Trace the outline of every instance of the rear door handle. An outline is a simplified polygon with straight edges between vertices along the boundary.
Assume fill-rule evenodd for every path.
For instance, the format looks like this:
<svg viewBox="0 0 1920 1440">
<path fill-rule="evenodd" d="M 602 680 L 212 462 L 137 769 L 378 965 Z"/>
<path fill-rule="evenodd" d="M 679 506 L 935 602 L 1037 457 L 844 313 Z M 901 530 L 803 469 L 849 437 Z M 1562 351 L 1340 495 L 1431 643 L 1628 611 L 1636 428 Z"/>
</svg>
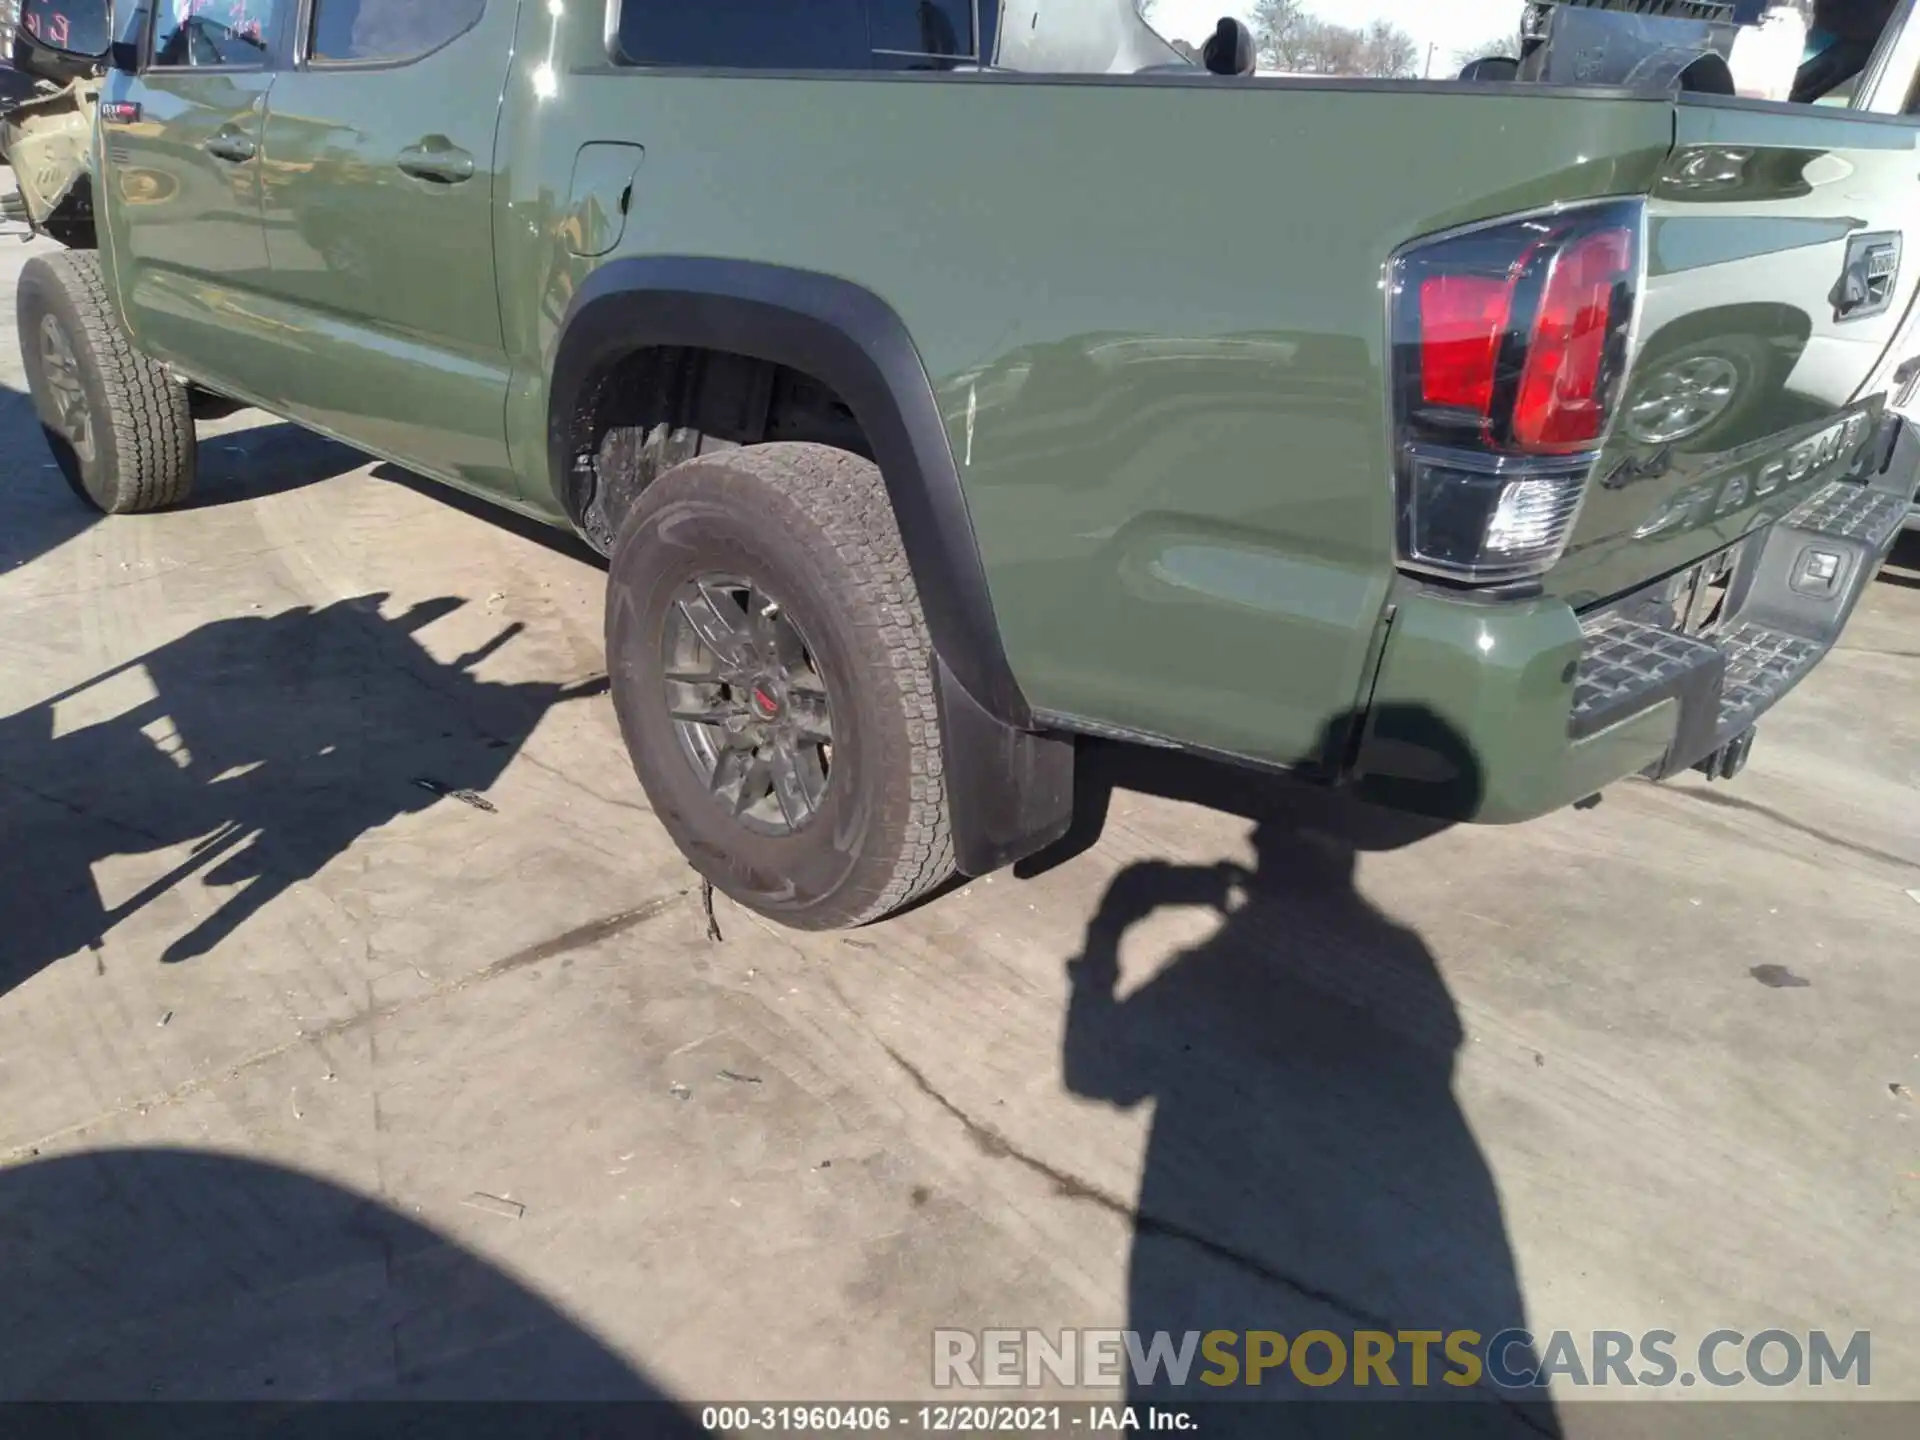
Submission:
<svg viewBox="0 0 1920 1440">
<path fill-rule="evenodd" d="M 249 162 L 256 157 L 257 149 L 254 141 L 243 133 L 231 130 L 221 130 L 203 142 L 203 149 L 215 158 L 236 164 Z"/>
<path fill-rule="evenodd" d="M 443 137 L 433 136 L 402 152 L 397 163 L 403 172 L 418 179 L 440 184 L 459 184 L 471 179 L 475 172 L 474 158 L 470 153 L 453 145 Z"/>
</svg>

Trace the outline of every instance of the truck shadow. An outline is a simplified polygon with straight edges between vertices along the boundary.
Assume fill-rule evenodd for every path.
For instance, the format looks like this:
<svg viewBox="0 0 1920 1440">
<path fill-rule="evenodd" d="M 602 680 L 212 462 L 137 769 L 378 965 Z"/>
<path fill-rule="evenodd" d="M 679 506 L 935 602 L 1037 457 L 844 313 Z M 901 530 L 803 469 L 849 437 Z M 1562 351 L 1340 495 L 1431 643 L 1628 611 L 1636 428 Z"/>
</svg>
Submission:
<svg viewBox="0 0 1920 1440">
<path fill-rule="evenodd" d="M 463 1246 L 371 1198 L 289 1169 L 232 1156 L 171 1149 L 111 1149 L 15 1165 L 0 1173 L 0 1273 L 7 1277 L 9 1301 L 0 1320 L 0 1401 L 68 1401 L 531 1400 L 655 1402 L 630 1416 L 648 1434 L 706 1434 L 650 1381 L 577 1322 Z M 392 1433 L 401 1414 L 372 1408 L 328 1414 L 313 1434 Z M 540 1415 L 545 1433 L 586 1433 L 593 1428 L 557 1413 Z M 236 1415 L 217 1428 L 252 1428 Z"/>
<path fill-rule="evenodd" d="M 62 545 L 89 529 L 100 517 L 75 498 L 59 474 L 45 442 L 30 396 L 0 381 L 0 471 L 0 578 Z"/>
<path fill-rule="evenodd" d="M 61 476 L 29 395 L 0 382 L 0 501 L 0 577 L 58 548 L 104 519 L 75 496 Z M 292 491 L 343 475 L 369 462 L 363 454 L 285 422 L 266 422 L 201 436 L 195 489 L 185 508 L 200 509 Z M 142 523 L 137 518 L 118 521 L 123 524 Z"/>
<path fill-rule="evenodd" d="M 195 489 L 185 508 L 199 509 L 286 493 L 341 476 L 371 462 L 367 455 L 288 422 L 268 420 L 263 415 L 260 423 L 210 434 L 201 433 Z"/>
<path fill-rule="evenodd" d="M 1417 933 L 1380 913 L 1355 886 L 1360 857 L 1422 842 L 1445 826 L 1179 754 L 1098 744 L 1082 754 L 1079 824 L 1061 853 L 1092 843 L 1116 788 L 1201 804 L 1252 820 L 1253 864 L 1185 865 L 1151 859 L 1128 866 L 1111 881 L 1068 968 L 1071 982 L 1061 1064 L 1071 1093 L 1124 1108 L 1153 1103 L 1153 1119 L 1132 1219 L 1128 1323 L 1144 1344 L 1222 1330 L 1276 1332 L 1312 1378 L 1285 1361 L 1249 1384 L 1244 1338 L 1231 1376 L 1199 1354 L 1184 1385 L 1136 1375 L 1131 1394 L 1142 1401 L 1213 1399 L 1370 1402 L 1365 1415 L 1346 1404 L 1287 1406 L 1284 1434 L 1559 1434 L 1543 1390 L 1441 1381 L 1452 1370 L 1441 1337 L 1472 1330 L 1481 1356 L 1494 1336 L 1526 1326 L 1526 1314 L 1496 1185 L 1452 1090 L 1464 1026 L 1433 955 Z M 1123 987 L 1121 953 L 1127 933 L 1161 908 L 1209 908 L 1221 918 L 1210 936 Z M 1398 1388 L 1355 1385 L 1356 1332 L 1375 1332 Z M 1267 1435 L 1282 1418 L 1258 1406 L 1211 1416 L 1210 1430 Z M 1508 1379 L 1537 1368 L 1528 1339 L 1517 1339 L 1501 1353 Z M 1430 1331 L 1424 1387 L 1415 1383 L 1414 1331 Z M 1484 1400 L 1468 1407 L 1379 1407 L 1380 1400 Z M 1472 761 L 1466 745 L 1442 734 L 1434 747 Z M 1323 1331 L 1302 1353 L 1301 1336 Z"/>
<path fill-rule="evenodd" d="M 516 636 L 518 624 L 445 664 L 423 647 L 420 632 L 467 603 L 449 596 L 389 615 L 386 595 L 372 594 L 326 606 L 216 621 L 0 722 L 0 995 L 59 959 L 100 945 L 115 925 L 166 900 L 179 930 L 156 958 L 169 964 L 204 955 L 291 887 L 311 879 L 369 830 L 449 800 L 489 809 L 484 797 L 550 706 L 604 691 L 603 678 L 578 684 L 486 682 L 474 670 Z M 123 899 L 104 899 L 95 869 L 103 859 L 147 856 L 122 872 L 154 876 Z"/>
</svg>

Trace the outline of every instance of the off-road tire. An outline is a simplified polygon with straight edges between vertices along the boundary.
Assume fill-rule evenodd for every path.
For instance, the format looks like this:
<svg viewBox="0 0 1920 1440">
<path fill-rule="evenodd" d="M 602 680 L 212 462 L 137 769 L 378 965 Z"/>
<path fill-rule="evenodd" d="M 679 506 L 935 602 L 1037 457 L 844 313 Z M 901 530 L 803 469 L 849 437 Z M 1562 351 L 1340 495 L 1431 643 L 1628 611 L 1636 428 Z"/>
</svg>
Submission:
<svg viewBox="0 0 1920 1440">
<path fill-rule="evenodd" d="M 198 455 L 188 392 L 136 349 L 111 308 L 96 252 L 67 251 L 33 258 L 23 267 L 18 284 L 18 318 L 20 346 L 37 412 L 57 464 L 74 493 L 96 509 L 111 514 L 145 513 L 181 504 L 191 493 Z M 60 426 L 58 407 L 51 395 L 42 349 L 43 319 L 53 314 L 71 347 L 88 404 L 92 453 L 82 455 Z"/>
<path fill-rule="evenodd" d="M 954 869 L 931 652 L 925 622 L 888 496 L 877 467 L 859 456 L 822 445 L 778 442 L 689 459 L 650 485 L 624 524 L 611 557 L 606 643 L 612 698 L 633 764 L 659 819 L 698 872 L 739 903 L 794 929 L 822 930 L 863 925 L 899 909 L 947 879 Z M 666 682 L 667 621 L 682 585 L 710 572 L 743 576 L 779 595 L 812 652 L 832 711 L 832 765 L 819 811 L 785 835 L 751 831 L 709 790 L 682 747 L 669 709 Z"/>
</svg>

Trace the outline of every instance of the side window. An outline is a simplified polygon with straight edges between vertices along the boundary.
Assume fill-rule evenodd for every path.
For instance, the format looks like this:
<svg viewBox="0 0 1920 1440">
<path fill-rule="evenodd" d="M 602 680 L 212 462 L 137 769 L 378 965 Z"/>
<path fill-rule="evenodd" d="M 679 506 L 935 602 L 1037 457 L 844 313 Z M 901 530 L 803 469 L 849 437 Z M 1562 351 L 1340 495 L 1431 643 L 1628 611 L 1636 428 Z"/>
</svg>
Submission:
<svg viewBox="0 0 1920 1440">
<path fill-rule="evenodd" d="M 485 8 L 486 0 L 313 0 L 309 59 L 316 61 L 394 62 L 415 59 L 437 50 L 476 25 Z"/>
<path fill-rule="evenodd" d="M 150 65 L 155 68 L 213 67 L 263 68 L 268 64 L 277 38 L 276 27 L 282 6 L 274 0 L 157 0 Z"/>
<path fill-rule="evenodd" d="M 998 0 L 978 0 L 980 39 L 977 46 L 974 34 L 975 0 L 867 0 L 870 42 L 877 68 L 949 69 L 991 60 L 997 18 Z"/>
<path fill-rule="evenodd" d="M 617 41 L 620 60 L 637 65 L 798 70 L 945 69 L 974 62 L 983 49 L 991 53 L 999 0 L 815 0 L 809 5 L 789 0 L 620 0 Z M 984 44 L 976 44 L 973 27 L 976 8 Z"/>
<path fill-rule="evenodd" d="M 739 67 L 781 69 L 865 69 L 869 63 L 863 0 L 817 0 L 804 6 L 791 0 L 707 0 L 693 5 L 683 0 L 620 0 L 618 39 L 621 58 L 632 64 L 698 67 Z"/>
</svg>

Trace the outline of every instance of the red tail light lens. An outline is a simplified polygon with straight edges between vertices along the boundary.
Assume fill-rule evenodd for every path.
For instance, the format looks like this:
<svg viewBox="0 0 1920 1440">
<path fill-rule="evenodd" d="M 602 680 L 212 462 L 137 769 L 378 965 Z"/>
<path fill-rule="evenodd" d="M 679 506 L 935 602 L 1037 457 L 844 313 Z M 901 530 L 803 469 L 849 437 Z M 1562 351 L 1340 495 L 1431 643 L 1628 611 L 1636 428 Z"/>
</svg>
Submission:
<svg viewBox="0 0 1920 1440">
<path fill-rule="evenodd" d="M 1424 405 L 1455 409 L 1484 420 L 1492 406 L 1496 361 L 1507 330 L 1512 306 L 1513 278 L 1439 274 L 1422 280 L 1420 290 L 1421 344 L 1421 388 Z"/>
<path fill-rule="evenodd" d="M 1597 442 L 1604 432 L 1611 397 L 1605 391 L 1615 295 L 1631 284 L 1635 259 L 1634 233 L 1622 226 L 1597 230 L 1578 238 L 1552 259 L 1535 315 L 1527 357 L 1512 412 L 1512 438 L 1517 449 L 1539 453 L 1565 453 Z"/>
<path fill-rule="evenodd" d="M 1639 279 L 1641 215 L 1639 203 L 1627 201 L 1485 226 L 1412 246 L 1395 260 L 1392 278 L 1392 326 L 1402 561 L 1411 568 L 1479 583 L 1525 578 L 1549 567 L 1565 547 L 1596 452 L 1618 400 Z"/>
</svg>

